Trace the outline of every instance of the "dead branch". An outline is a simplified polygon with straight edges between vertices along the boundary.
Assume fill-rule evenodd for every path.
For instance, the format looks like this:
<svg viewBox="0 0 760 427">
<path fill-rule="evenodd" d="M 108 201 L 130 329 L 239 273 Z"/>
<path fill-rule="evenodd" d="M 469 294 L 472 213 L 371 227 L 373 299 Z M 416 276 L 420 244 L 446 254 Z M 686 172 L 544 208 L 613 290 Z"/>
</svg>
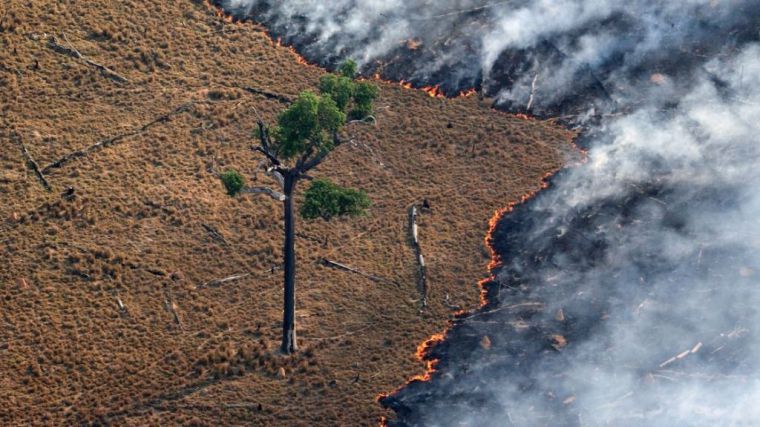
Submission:
<svg viewBox="0 0 760 427">
<path fill-rule="evenodd" d="M 530 113 L 534 100 L 534 98 L 536 90 L 536 85 L 539 74 L 539 72 L 536 72 L 531 84 L 531 90 L 528 103 L 526 107 L 526 111 Z"/>
<path fill-rule="evenodd" d="M 266 171 L 266 175 L 271 176 L 279 185 L 281 189 L 284 189 L 284 178 L 282 174 L 276 170 L 272 168 L 268 168 Z"/>
<path fill-rule="evenodd" d="M 477 312 L 466 317 L 468 321 L 477 317 L 491 314 L 506 310 L 510 311 L 518 309 L 523 309 L 531 311 L 539 311 L 544 308 L 544 304 L 540 302 L 534 301 L 528 301 L 526 302 L 520 303 L 507 306 L 503 306 L 498 308 L 486 311 Z"/>
<path fill-rule="evenodd" d="M 204 228 L 212 238 L 218 241 L 224 245 L 228 244 L 226 240 L 214 227 L 204 223 L 201 224 Z"/>
<path fill-rule="evenodd" d="M 703 345 L 702 346 L 702 342 L 698 342 L 697 344 L 690 349 L 688 349 L 670 358 L 664 362 L 659 365 L 659 368 L 663 368 L 668 365 L 676 361 L 684 358 L 690 354 L 693 354 L 699 351 Z"/>
<path fill-rule="evenodd" d="M 199 288 L 208 287 L 212 287 L 221 285 L 228 282 L 234 281 L 250 276 L 250 273 L 241 273 L 243 274 L 238 274 L 219 279 L 215 279 L 205 283 L 199 286 Z"/>
<path fill-rule="evenodd" d="M 414 17 L 409 18 L 410 20 L 415 21 L 434 20 L 447 17 L 474 13 L 478 12 L 501 5 L 507 3 L 511 3 L 511 0 L 506 0 L 502 1 L 499 1 L 471 8 L 465 9 L 453 10 L 440 14 L 427 17 L 418 18 Z"/>
<path fill-rule="evenodd" d="M 121 299 L 118 294 L 115 294 L 114 296 L 116 300 L 117 304 L 118 307 L 121 312 L 125 312 L 127 311 L 126 307 Z"/>
<path fill-rule="evenodd" d="M 318 154 L 310 160 L 304 163 L 299 169 L 299 174 L 307 172 L 320 164 L 325 158 L 330 151 L 324 150 Z M 342 140 L 337 133 L 333 133 L 333 146 L 337 147 L 341 145 L 343 141 Z"/>
<path fill-rule="evenodd" d="M 321 260 L 321 264 L 328 267 L 335 268 L 341 270 L 347 271 L 361 276 L 376 282 L 389 284 L 393 284 L 400 287 L 400 284 L 393 280 L 370 274 L 361 271 L 341 263 L 322 258 Z"/>
<path fill-rule="evenodd" d="M 366 125 L 372 124 L 376 124 L 377 121 L 375 116 L 371 115 L 370 115 L 360 119 L 353 120 L 346 122 L 346 125 L 355 124 L 359 123 L 362 124 L 368 124 Z"/>
<path fill-rule="evenodd" d="M 138 128 L 100 141 L 83 149 L 74 151 L 67 154 L 43 168 L 41 172 L 46 173 L 52 169 L 59 168 L 74 159 L 87 156 L 91 153 L 100 149 L 117 143 L 124 139 L 141 134 L 151 127 L 155 125 L 166 121 L 173 116 L 186 112 L 192 106 L 198 102 L 188 102 L 178 107 L 166 114 L 162 115 Z"/>
<path fill-rule="evenodd" d="M 281 202 L 286 200 L 286 196 L 279 192 L 275 191 L 270 188 L 266 187 L 246 187 L 240 191 L 244 193 L 255 194 L 265 194 L 277 201 L 281 201 Z"/>
<path fill-rule="evenodd" d="M 69 46 L 69 48 L 59 43 L 53 35 L 48 38 L 48 47 L 57 52 L 64 55 L 80 60 L 86 64 L 97 69 L 105 76 L 119 83 L 128 83 L 127 79 L 109 68 L 86 57 L 79 52 L 68 40 L 64 32 L 63 36 Z"/>
<path fill-rule="evenodd" d="M 12 137 L 20 146 L 25 157 L 27 161 L 28 166 L 32 169 L 39 180 L 43 186 L 47 191 L 51 191 L 51 187 L 49 183 L 44 175 L 44 170 L 40 170 L 40 168 L 38 164 L 31 155 L 27 149 L 25 145 L 21 140 L 19 136 L 14 132 Z"/>
<path fill-rule="evenodd" d="M 461 310 L 461 306 L 459 305 L 457 305 L 451 304 L 450 297 L 448 293 L 446 293 L 445 296 L 444 301 L 444 305 L 446 305 L 449 309 L 454 310 Z"/>
<path fill-rule="evenodd" d="M 418 268 L 418 289 L 421 294 L 421 304 L 423 308 L 427 306 L 428 290 L 426 276 L 426 267 L 424 258 L 421 252 L 421 248 L 419 243 L 417 219 L 418 213 L 417 208 L 414 204 L 409 210 L 409 227 L 412 246 L 414 250 Z"/>
<path fill-rule="evenodd" d="M 266 98 L 275 100 L 285 104 L 289 104 L 293 102 L 293 98 L 285 95 L 279 94 L 248 86 L 241 88 L 250 93 L 264 96 Z"/>
<path fill-rule="evenodd" d="M 178 325 L 181 331 L 183 327 L 181 320 L 177 311 L 177 306 L 175 302 L 167 295 L 165 299 L 165 303 L 167 310 L 171 312 L 175 321 Z"/>
</svg>

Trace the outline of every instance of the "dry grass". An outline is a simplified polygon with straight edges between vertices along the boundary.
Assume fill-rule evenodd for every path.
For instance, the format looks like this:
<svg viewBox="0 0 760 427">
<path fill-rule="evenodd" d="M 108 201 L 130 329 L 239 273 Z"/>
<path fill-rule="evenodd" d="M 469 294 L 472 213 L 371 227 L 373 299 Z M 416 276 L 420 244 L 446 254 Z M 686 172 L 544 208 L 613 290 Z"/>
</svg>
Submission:
<svg viewBox="0 0 760 427">
<path fill-rule="evenodd" d="M 291 96 L 314 85 L 322 70 L 299 64 L 288 48 L 278 47 L 254 24 L 224 24 L 201 2 L 186 0 L 109 2 L 14 0 L 0 4 L 0 317 L 0 424 L 65 424 L 107 420 L 124 425 L 373 425 L 385 412 L 373 399 L 380 392 L 392 390 L 425 367 L 413 356 L 418 343 L 443 327 L 450 313 L 443 296 L 466 308 L 478 304 L 477 279 L 484 275 L 488 253 L 482 241 L 491 212 L 539 186 L 540 178 L 572 157 L 568 132 L 548 123 L 522 120 L 492 111 L 475 97 L 445 101 L 383 82 L 376 127 L 351 126 L 347 131 L 356 143 L 342 146 L 317 173 L 368 192 L 375 203 L 368 216 L 355 219 L 299 222 L 298 325 L 304 351 L 289 359 L 276 354 L 281 300 L 279 265 L 281 238 L 280 206 L 266 197 L 228 198 L 219 180 L 208 170 L 233 166 L 251 176 L 258 160 L 250 150 L 255 110 L 270 122 L 284 105 L 239 89 L 248 85 Z M 406 239 L 406 207 L 427 197 L 434 209 L 420 218 L 420 239 L 429 266 L 430 308 L 420 314 L 413 254 Z M 72 151 L 136 129 L 188 102 L 194 103 L 168 119 L 46 173 L 54 191 L 45 192 L 23 158 L 20 141 L 42 167 Z M 84 55 L 129 79 L 122 85 L 76 59 L 49 49 L 45 37 L 53 34 L 64 44 L 63 34 Z M 377 283 L 317 264 L 323 256 L 399 282 L 401 287 Z M 213 288 L 198 285 L 239 272 L 251 275 Z M 73 201 L 60 196 L 68 185 L 76 188 Z M 202 224 L 215 228 L 227 243 L 212 237 Z"/>
</svg>

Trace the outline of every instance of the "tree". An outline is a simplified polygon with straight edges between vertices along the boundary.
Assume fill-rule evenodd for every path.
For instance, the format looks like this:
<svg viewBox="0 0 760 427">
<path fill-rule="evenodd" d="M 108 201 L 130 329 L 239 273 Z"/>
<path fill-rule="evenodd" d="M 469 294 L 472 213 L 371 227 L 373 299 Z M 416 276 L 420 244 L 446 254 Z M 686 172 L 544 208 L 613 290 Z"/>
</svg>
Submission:
<svg viewBox="0 0 760 427">
<path fill-rule="evenodd" d="M 258 120 L 259 145 L 254 147 L 254 151 L 264 156 L 263 164 L 267 174 L 278 183 L 280 191 L 265 187 L 245 187 L 237 172 L 227 171 L 221 177 L 229 194 L 246 193 L 266 194 L 283 203 L 284 215 L 284 245 L 283 249 L 284 295 L 283 325 L 281 351 L 286 354 L 297 351 L 295 320 L 295 274 L 296 270 L 295 243 L 294 192 L 300 179 L 314 180 L 305 196 L 306 200 L 301 212 L 306 219 L 321 217 L 329 220 L 332 216 L 361 214 L 370 204 L 365 192 L 343 188 L 326 180 L 315 180 L 307 174 L 324 161 L 328 154 L 342 143 L 339 133 L 346 123 L 348 110 L 352 119 L 361 121 L 372 120 L 372 102 L 379 96 L 377 87 L 367 82 L 355 81 L 357 65 L 349 60 L 340 66 L 340 75 L 327 74 L 320 79 L 320 95 L 306 90 L 284 111 L 278 116 L 277 125 L 271 132 L 262 120 Z"/>
</svg>

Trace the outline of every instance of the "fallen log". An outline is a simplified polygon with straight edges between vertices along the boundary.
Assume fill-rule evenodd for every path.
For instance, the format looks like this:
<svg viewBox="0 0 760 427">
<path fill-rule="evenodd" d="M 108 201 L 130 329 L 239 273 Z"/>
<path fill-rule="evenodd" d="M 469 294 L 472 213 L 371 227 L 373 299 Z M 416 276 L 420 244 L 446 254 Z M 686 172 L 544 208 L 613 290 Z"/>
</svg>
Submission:
<svg viewBox="0 0 760 427">
<path fill-rule="evenodd" d="M 41 170 L 38 164 L 31 155 L 22 141 L 18 135 L 14 133 L 13 137 L 17 142 L 20 146 L 25 157 L 27 161 L 28 166 L 32 169 L 39 180 L 43 186 L 47 191 L 51 191 L 51 187 L 50 184 L 44 175 L 43 170 Z"/>
<path fill-rule="evenodd" d="M 320 261 L 321 264 L 325 266 L 357 274 L 361 276 L 376 282 L 383 283 L 392 284 L 400 287 L 400 284 L 393 280 L 367 273 L 361 271 L 341 263 L 322 258 Z"/>
<path fill-rule="evenodd" d="M 221 244 L 226 245 L 228 244 L 225 238 L 213 227 L 205 223 L 201 223 L 202 226 L 213 239 L 219 241 Z"/>
<path fill-rule="evenodd" d="M 180 330 L 184 329 L 179 315 L 177 311 L 177 304 L 167 295 L 165 299 L 165 304 L 167 309 L 172 315 Z"/>
<path fill-rule="evenodd" d="M 253 94 L 261 95 L 268 99 L 273 99 L 285 104 L 289 104 L 293 102 L 292 98 L 285 95 L 267 91 L 249 86 L 246 86 L 241 89 Z"/>
<path fill-rule="evenodd" d="M 67 154 L 57 160 L 42 168 L 41 172 L 46 173 L 52 169 L 61 167 L 72 160 L 80 157 L 84 157 L 95 151 L 108 146 L 113 145 L 120 141 L 129 137 L 138 135 L 144 132 L 148 129 L 156 124 L 167 121 L 171 117 L 185 112 L 197 102 L 189 102 L 179 106 L 170 112 L 158 117 L 151 121 L 134 130 L 124 133 L 102 140 L 83 149 L 74 151 Z"/>
<path fill-rule="evenodd" d="M 238 274 L 219 279 L 215 279 L 205 283 L 199 286 L 199 288 L 208 287 L 218 286 L 228 282 L 234 281 L 250 276 L 250 273 L 241 273 L 243 274 Z"/>
<path fill-rule="evenodd" d="M 413 205 L 409 210 L 409 227 L 412 246 L 415 252 L 415 256 L 417 264 L 418 281 L 417 282 L 418 289 L 421 294 L 421 304 L 423 308 L 427 307 L 428 291 L 426 276 L 426 267 L 424 258 L 421 252 L 421 248 L 419 243 L 417 219 L 418 213 L 416 205 Z"/>
<path fill-rule="evenodd" d="M 63 36 L 70 47 L 60 44 L 54 36 L 50 36 L 48 39 L 48 47 L 58 53 L 80 60 L 86 64 L 99 70 L 106 77 L 120 83 L 128 83 L 127 79 L 109 68 L 88 58 L 83 55 L 69 42 L 64 32 Z"/>
</svg>

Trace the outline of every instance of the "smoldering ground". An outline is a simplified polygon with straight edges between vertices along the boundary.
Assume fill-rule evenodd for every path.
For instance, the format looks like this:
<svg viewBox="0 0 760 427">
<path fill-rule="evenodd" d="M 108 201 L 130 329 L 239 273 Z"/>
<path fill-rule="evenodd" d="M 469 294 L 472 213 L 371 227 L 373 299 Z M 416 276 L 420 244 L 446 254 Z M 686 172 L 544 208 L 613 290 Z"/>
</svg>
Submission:
<svg viewBox="0 0 760 427">
<path fill-rule="evenodd" d="M 294 0 L 275 3 L 231 0 L 224 5 L 237 13 L 254 15 L 314 60 L 329 64 L 349 56 L 360 61 L 365 72 L 442 86 L 451 93 L 474 85 L 495 98 L 499 107 L 545 115 L 562 114 L 568 122 L 584 125 L 589 162 L 555 176 L 549 188 L 501 219 L 490 239 L 501 261 L 488 288 L 490 301 L 481 311 L 460 318 L 429 357 L 441 359 L 431 381 L 412 383 L 383 402 L 397 411 L 399 425 L 695 425 L 752 425 L 759 415 L 757 315 L 760 254 L 758 143 L 760 111 L 760 5 L 751 1 L 692 0 L 683 2 L 546 0 L 490 2 L 355 1 L 319 2 Z"/>
</svg>

